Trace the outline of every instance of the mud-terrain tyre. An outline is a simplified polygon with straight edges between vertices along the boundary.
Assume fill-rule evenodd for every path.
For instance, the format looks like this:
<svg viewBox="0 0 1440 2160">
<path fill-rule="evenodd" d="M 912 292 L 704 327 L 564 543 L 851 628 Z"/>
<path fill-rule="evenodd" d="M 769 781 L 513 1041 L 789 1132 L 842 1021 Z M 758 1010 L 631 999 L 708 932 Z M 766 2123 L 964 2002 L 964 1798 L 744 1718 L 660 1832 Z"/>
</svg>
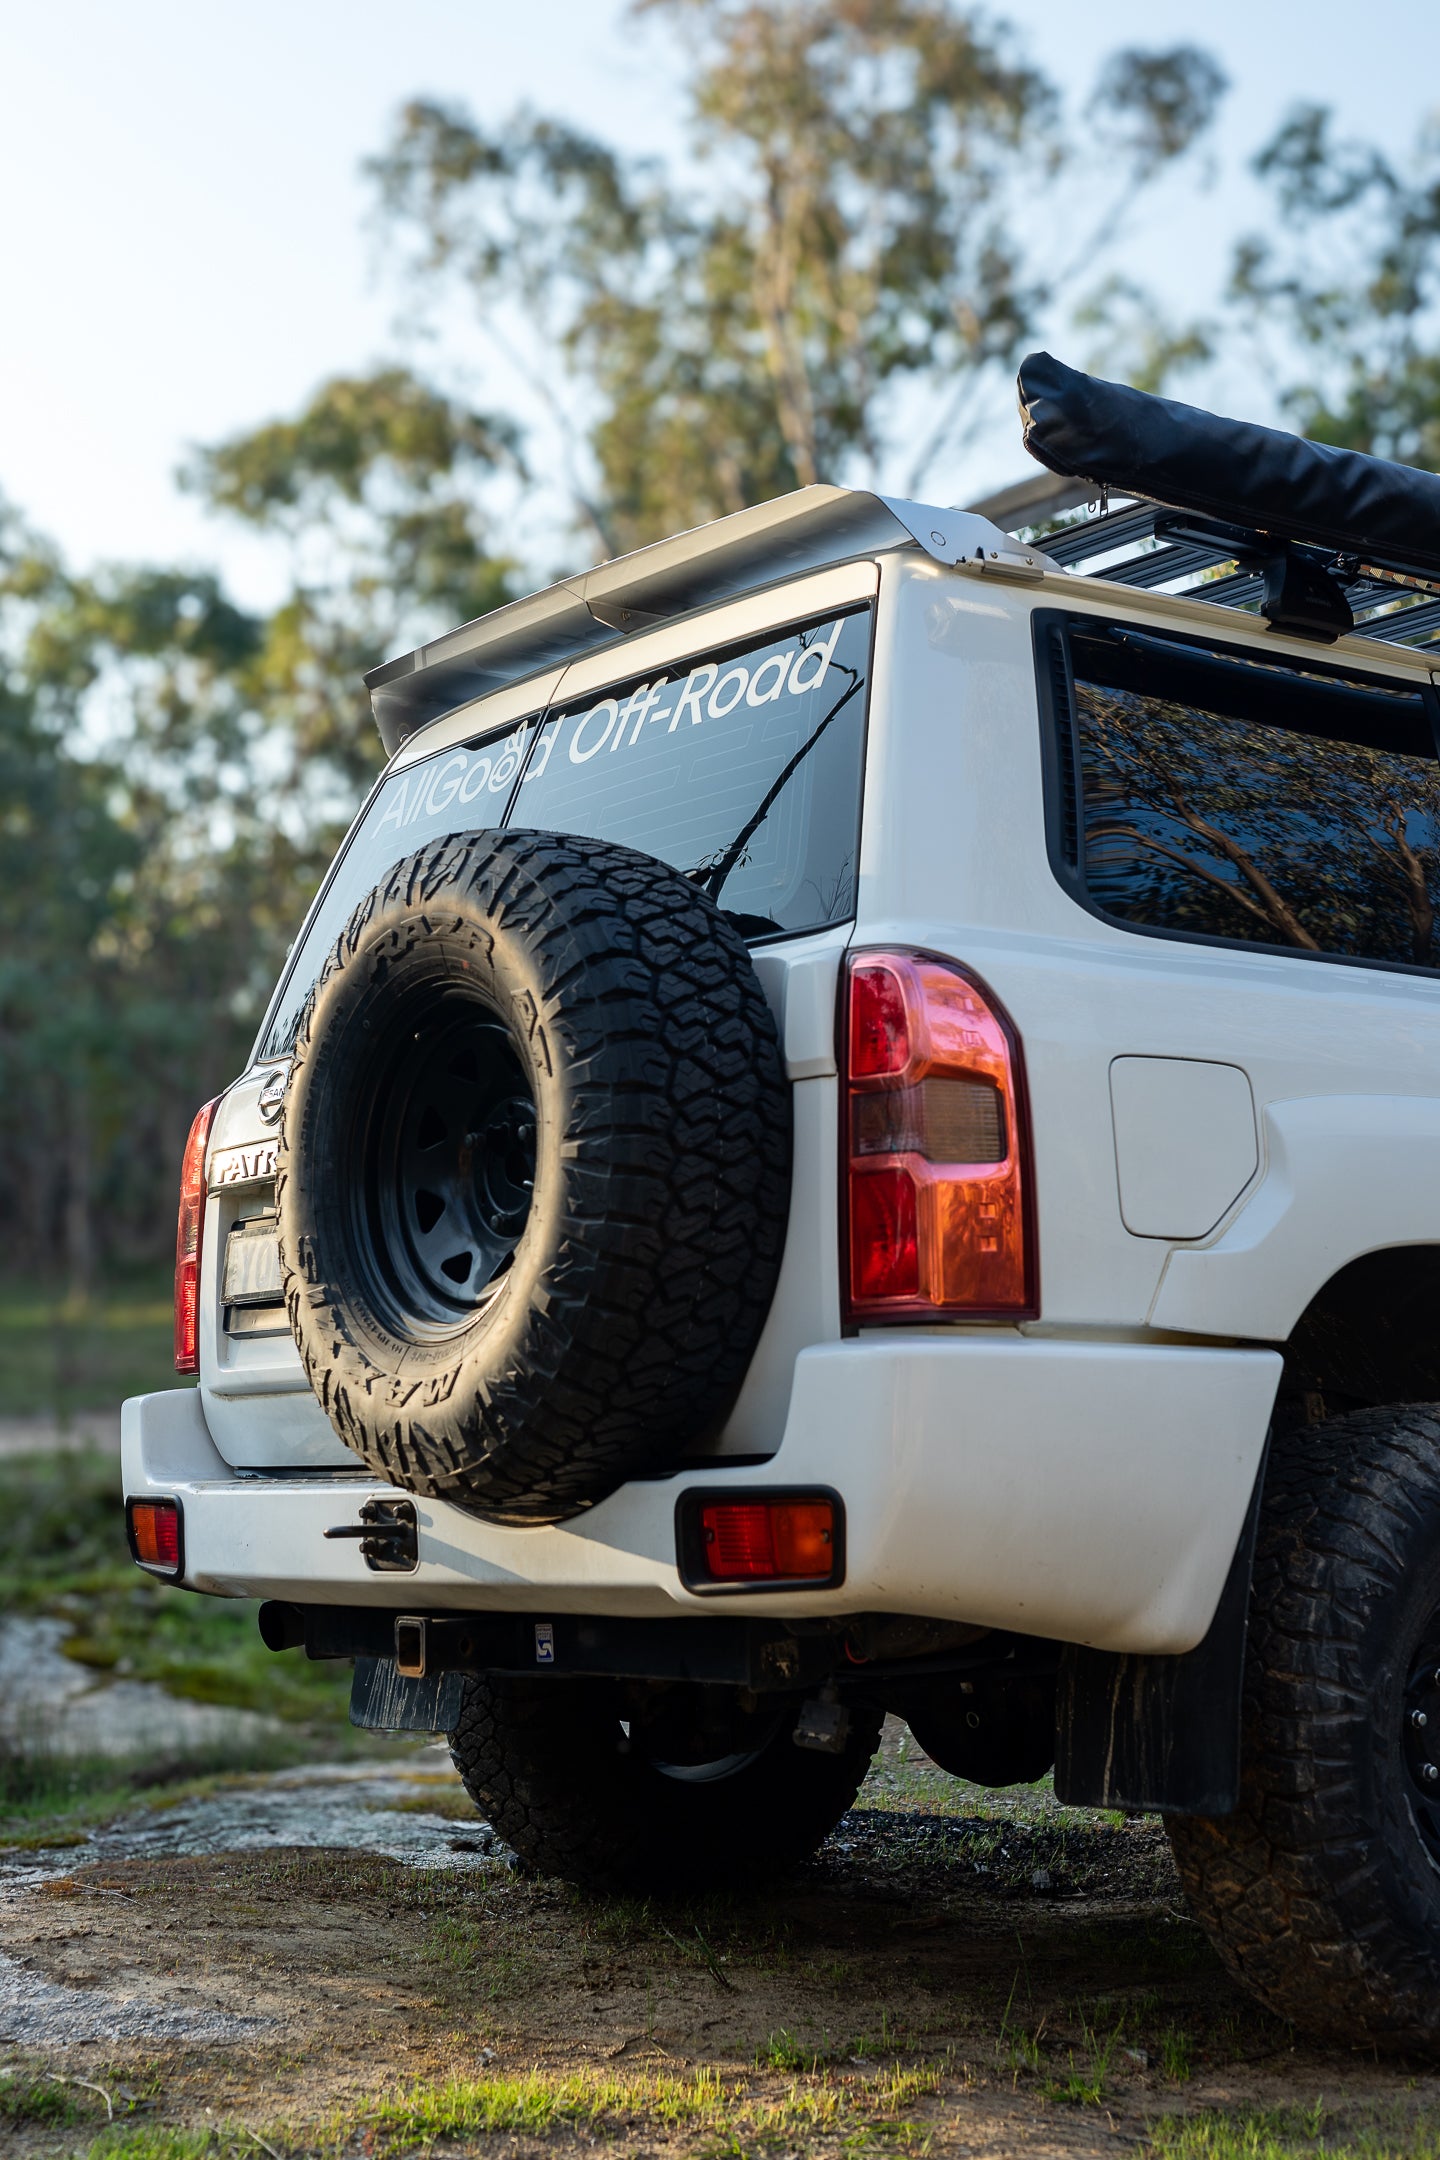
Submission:
<svg viewBox="0 0 1440 2160">
<path fill-rule="evenodd" d="M 844 1750 L 833 1754 L 798 1748 L 793 1739 L 800 1698 L 762 1701 L 715 1744 L 730 1750 L 705 1762 L 703 1745 L 680 1748 L 684 1763 L 666 1763 L 666 1727 L 637 1718 L 634 1691 L 608 1680 L 533 1680 L 483 1676 L 467 1681 L 459 1723 L 449 1737 L 453 1760 L 469 1795 L 489 1823 L 529 1867 L 589 1889 L 664 1896 L 743 1888 L 792 1868 L 815 1851 L 853 1803 L 878 1743 L 883 1713 L 855 1705 Z M 724 1698 L 732 1691 L 695 1689 L 689 1694 Z"/>
<path fill-rule="evenodd" d="M 1190 1905 L 1234 1976 L 1273 2011 L 1308 2033 L 1337 2043 L 1433 2054 L 1440 2045 L 1440 1404 L 1363 1411 L 1283 1436 L 1272 1445 L 1255 1563 L 1244 1691 L 1241 1798 L 1237 1813 L 1220 1819 L 1170 1818 L 1167 1828 Z"/>
<path fill-rule="evenodd" d="M 304 1012 L 284 1108 L 276 1174 L 280 1245 L 289 1319 L 310 1383 L 338 1435 L 371 1469 L 409 1492 L 448 1499 L 495 1522 L 561 1521 L 602 1499 L 627 1477 L 669 1465 L 719 1428 L 737 1393 L 770 1306 L 788 1222 L 791 1110 L 775 1027 L 743 939 L 695 884 L 650 856 L 592 839 L 509 830 L 451 836 L 403 860 L 353 913 Z"/>
</svg>

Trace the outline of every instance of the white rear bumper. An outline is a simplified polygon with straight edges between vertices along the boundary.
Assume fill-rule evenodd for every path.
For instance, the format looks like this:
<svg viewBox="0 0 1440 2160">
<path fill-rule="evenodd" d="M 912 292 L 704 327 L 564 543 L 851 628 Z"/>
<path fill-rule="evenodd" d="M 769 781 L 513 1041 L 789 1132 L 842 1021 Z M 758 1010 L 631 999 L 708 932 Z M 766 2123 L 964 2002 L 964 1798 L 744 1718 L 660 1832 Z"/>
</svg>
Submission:
<svg viewBox="0 0 1440 2160">
<path fill-rule="evenodd" d="M 183 1505 L 187 1584 L 215 1594 L 413 1610 L 480 1608 L 656 1617 L 705 1613 L 792 1617 L 869 1612 L 918 1614 L 1133 1651 L 1181 1652 L 1205 1634 L 1231 1560 L 1258 1468 L 1282 1360 L 1274 1352 L 1048 1340 L 1007 1335 L 875 1335 L 809 1349 L 799 1355 L 782 1447 L 762 1467 L 721 1467 L 632 1483 L 571 1525 L 523 1530 L 488 1526 L 447 1503 L 418 1500 L 420 1566 L 411 1574 L 371 1573 L 353 1542 L 324 1540 L 324 1529 L 357 1520 L 362 1500 L 390 1488 L 366 1475 L 242 1475 L 226 1467 L 210 1440 L 196 1391 L 136 1397 L 123 1408 L 123 1463 L 126 1495 L 173 1494 Z M 676 1565 L 675 1512 L 679 1494 L 693 1488 L 827 1486 L 846 1504 L 846 1581 L 827 1591 L 699 1596 L 683 1588 Z"/>
</svg>

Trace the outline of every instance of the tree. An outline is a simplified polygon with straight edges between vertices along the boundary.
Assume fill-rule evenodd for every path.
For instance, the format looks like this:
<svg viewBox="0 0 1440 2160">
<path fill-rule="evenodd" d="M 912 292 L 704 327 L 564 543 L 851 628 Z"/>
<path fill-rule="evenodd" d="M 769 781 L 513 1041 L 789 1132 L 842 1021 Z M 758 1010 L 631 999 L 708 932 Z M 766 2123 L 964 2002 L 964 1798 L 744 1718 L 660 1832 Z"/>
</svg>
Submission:
<svg viewBox="0 0 1440 2160">
<path fill-rule="evenodd" d="M 335 836 L 335 819 L 292 836 L 259 782 L 274 741 L 247 688 L 265 626 L 232 605 L 209 576 L 128 566 L 78 578 L 14 519 L 0 516 L 0 821 L 7 873 L 0 889 L 0 1200 L 10 1264 L 65 1272 L 73 1298 L 83 1301 L 100 1261 L 163 1251 L 183 1137 L 193 1110 L 240 1067 L 276 969 Z"/>
<path fill-rule="evenodd" d="M 574 513 L 608 555 L 817 479 L 891 472 L 908 448 L 907 490 L 933 483 L 933 467 L 957 446 L 1040 319 L 1095 272 L 1145 188 L 1204 137 L 1225 86 L 1215 61 L 1194 47 L 1113 56 L 1089 101 L 1086 166 L 1078 158 L 1053 87 L 1016 53 L 1009 32 L 946 0 L 635 0 L 635 14 L 662 17 L 684 39 L 693 184 L 528 110 L 491 132 L 454 107 L 412 102 L 375 171 L 386 216 L 406 241 L 421 293 L 458 279 L 474 298 L 482 325 L 522 367 L 553 419 L 566 456 Z M 1069 224 L 1073 245 L 1063 261 L 1021 238 Z M 1107 199 L 1095 202 L 1083 176 L 1100 161 L 1115 177 Z M 1093 214 L 1083 235 L 1061 211 L 1088 200 Z"/>
<path fill-rule="evenodd" d="M 1428 124 L 1403 163 L 1373 145 L 1340 139 L 1330 110 L 1305 104 L 1293 109 L 1253 163 L 1275 206 L 1271 229 L 1239 243 L 1232 274 L 1231 299 L 1242 321 L 1264 341 L 1267 373 L 1282 384 L 1285 409 L 1302 431 L 1320 440 L 1440 471 L 1440 131 Z"/>
<path fill-rule="evenodd" d="M 481 485 L 501 471 L 520 472 L 517 429 L 509 421 L 474 411 L 423 383 L 407 369 L 390 367 L 366 376 L 335 378 L 322 386 L 295 419 L 273 422 L 195 454 L 184 479 L 213 506 L 285 541 L 291 556 L 292 593 L 264 626 L 242 685 L 255 711 L 283 741 L 290 760 L 289 784 L 333 805 L 337 786 L 350 805 L 379 764 L 379 747 L 361 678 L 395 651 L 492 609 L 511 597 L 512 560 L 491 551 Z"/>
</svg>

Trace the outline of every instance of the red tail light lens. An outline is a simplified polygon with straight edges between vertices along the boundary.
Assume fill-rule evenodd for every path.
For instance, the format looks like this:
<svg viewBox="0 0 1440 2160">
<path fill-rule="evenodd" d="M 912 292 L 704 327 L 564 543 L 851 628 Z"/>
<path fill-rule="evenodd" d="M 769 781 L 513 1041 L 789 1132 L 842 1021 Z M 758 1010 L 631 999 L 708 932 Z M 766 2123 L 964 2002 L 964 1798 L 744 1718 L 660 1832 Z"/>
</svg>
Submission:
<svg viewBox="0 0 1440 2160">
<path fill-rule="evenodd" d="M 887 1075 L 902 1071 L 910 1057 L 908 1022 L 902 981 L 884 961 L 861 960 L 853 966 L 850 981 L 850 1071 L 855 1078 Z"/>
<path fill-rule="evenodd" d="M 130 1500 L 127 1505 L 129 1539 L 133 1557 L 141 1565 L 159 1572 L 178 1574 L 181 1566 L 179 1508 L 175 1500 L 145 1501 Z"/>
<path fill-rule="evenodd" d="M 830 1578 L 836 1570 L 835 1506 L 830 1500 L 758 1501 L 714 1503 L 702 1507 L 700 1519 L 701 1548 L 707 1577 L 716 1582 L 767 1580 L 816 1581 Z"/>
<path fill-rule="evenodd" d="M 219 1097 L 200 1108 L 192 1124 L 183 1157 L 178 1214 L 174 1290 L 174 1361 L 177 1374 L 198 1374 L 199 1287 L 204 1212 L 206 1201 L 205 1162 L 211 1126 Z"/>
<path fill-rule="evenodd" d="M 846 1027 L 845 1217 L 848 1235 L 847 1311 L 851 1320 L 922 1320 L 928 1317 L 1027 1318 L 1038 1312 L 1023 1074 L 1018 1040 L 998 1003 L 960 966 L 926 954 L 890 951 L 852 955 L 848 971 Z"/>
</svg>

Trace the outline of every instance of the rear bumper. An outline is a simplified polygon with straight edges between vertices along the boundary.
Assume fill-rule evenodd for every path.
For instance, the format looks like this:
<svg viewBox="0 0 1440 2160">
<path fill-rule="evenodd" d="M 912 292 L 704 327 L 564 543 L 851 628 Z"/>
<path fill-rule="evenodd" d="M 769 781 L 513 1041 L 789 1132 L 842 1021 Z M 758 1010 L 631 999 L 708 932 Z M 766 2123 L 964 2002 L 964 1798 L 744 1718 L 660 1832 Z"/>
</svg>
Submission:
<svg viewBox="0 0 1440 2160">
<path fill-rule="evenodd" d="M 794 1618 L 869 1612 L 911 1613 L 1138 1652 L 1180 1652 L 1200 1641 L 1215 1610 L 1257 1472 L 1282 1361 L 1274 1352 L 1051 1340 L 995 1335 L 871 1335 L 805 1350 L 797 1360 L 782 1446 L 763 1467 L 715 1467 L 629 1484 L 571 1525 L 511 1530 L 482 1523 L 447 1503 L 417 1500 L 420 1565 L 410 1574 L 372 1574 L 353 1542 L 326 1542 L 324 1529 L 357 1520 L 362 1500 L 390 1488 L 368 1476 L 236 1474 L 214 1449 L 194 1390 L 132 1398 L 123 1409 L 123 1468 L 127 1496 L 175 1495 L 184 1509 L 186 1585 L 212 1594 L 436 1612 L 470 1608 L 651 1617 L 725 1613 Z M 675 1553 L 675 1502 L 689 1486 L 826 1486 L 842 1495 L 847 1515 L 846 1581 L 826 1591 L 696 1595 L 682 1586 Z"/>
</svg>

